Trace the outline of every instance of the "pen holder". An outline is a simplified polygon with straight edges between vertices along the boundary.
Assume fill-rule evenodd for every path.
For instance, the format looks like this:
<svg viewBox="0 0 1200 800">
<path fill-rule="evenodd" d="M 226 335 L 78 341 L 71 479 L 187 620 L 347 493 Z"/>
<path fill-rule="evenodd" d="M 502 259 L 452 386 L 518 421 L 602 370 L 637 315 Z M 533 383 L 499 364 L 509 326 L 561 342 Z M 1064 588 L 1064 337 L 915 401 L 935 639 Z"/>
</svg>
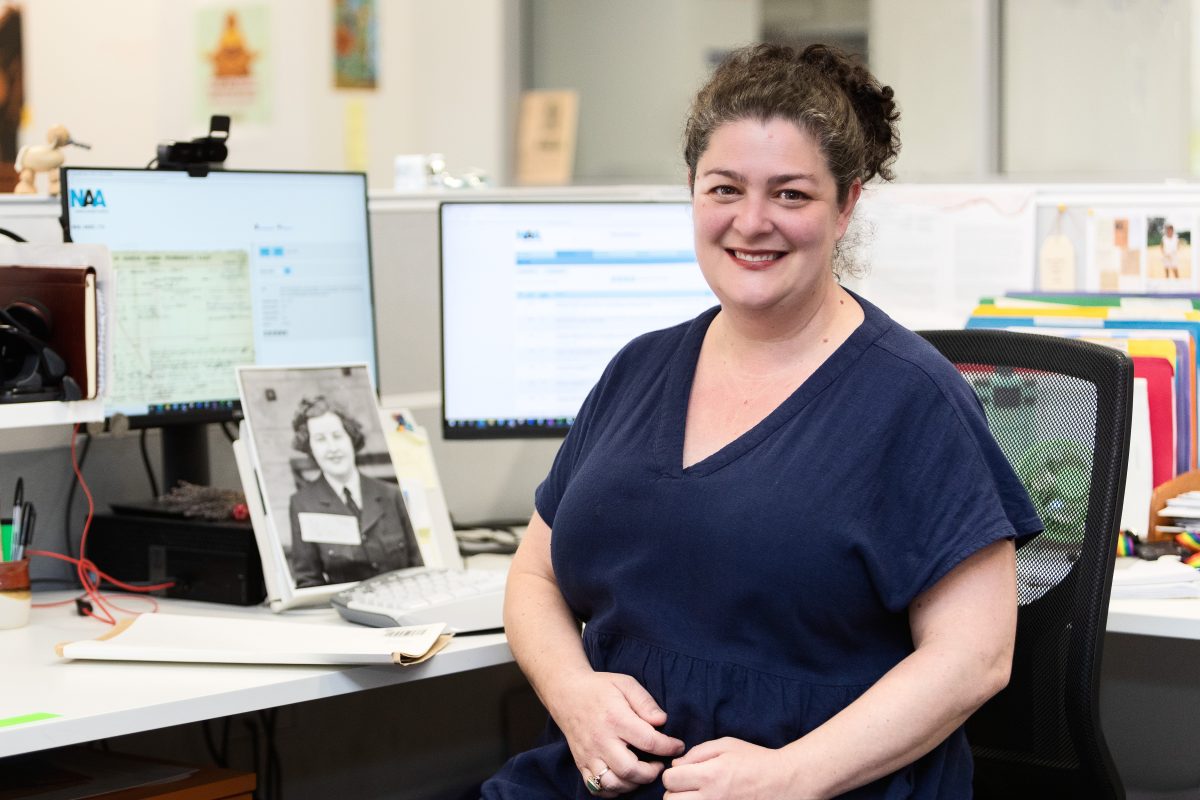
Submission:
<svg viewBox="0 0 1200 800">
<path fill-rule="evenodd" d="M 6 629 L 22 627 L 28 623 L 32 601 L 29 572 L 29 558 L 11 562 L 0 562 L 0 629 Z"/>
</svg>

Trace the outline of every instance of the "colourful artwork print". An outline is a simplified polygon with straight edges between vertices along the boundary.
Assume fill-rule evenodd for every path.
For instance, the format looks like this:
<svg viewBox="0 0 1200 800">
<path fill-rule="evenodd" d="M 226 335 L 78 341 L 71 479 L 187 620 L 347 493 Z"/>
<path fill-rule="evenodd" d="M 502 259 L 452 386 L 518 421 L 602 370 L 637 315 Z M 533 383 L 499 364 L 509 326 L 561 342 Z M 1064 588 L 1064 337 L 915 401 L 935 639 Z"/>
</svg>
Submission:
<svg viewBox="0 0 1200 800">
<path fill-rule="evenodd" d="M 377 56 L 377 20 L 375 0 L 334 0 L 335 60 L 335 87 L 341 88 L 376 89 L 378 71 Z"/>
</svg>

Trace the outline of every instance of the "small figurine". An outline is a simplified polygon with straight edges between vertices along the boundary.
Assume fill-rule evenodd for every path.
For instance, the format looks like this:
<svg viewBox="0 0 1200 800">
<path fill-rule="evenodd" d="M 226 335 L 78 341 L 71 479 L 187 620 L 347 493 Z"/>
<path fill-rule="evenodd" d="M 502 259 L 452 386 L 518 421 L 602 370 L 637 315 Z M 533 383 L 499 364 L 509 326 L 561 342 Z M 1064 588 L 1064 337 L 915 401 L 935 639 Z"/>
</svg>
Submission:
<svg viewBox="0 0 1200 800">
<path fill-rule="evenodd" d="M 37 192 L 35 184 L 36 173 L 49 172 L 48 195 L 57 196 L 60 190 L 58 168 L 64 163 L 65 157 L 60 149 L 70 144 L 90 150 L 90 146 L 72 140 L 68 131 L 64 126 L 57 124 L 50 127 L 47 134 L 47 144 L 23 146 L 19 151 L 14 165 L 18 173 L 18 182 L 13 191 L 18 194 L 33 194 Z"/>
</svg>

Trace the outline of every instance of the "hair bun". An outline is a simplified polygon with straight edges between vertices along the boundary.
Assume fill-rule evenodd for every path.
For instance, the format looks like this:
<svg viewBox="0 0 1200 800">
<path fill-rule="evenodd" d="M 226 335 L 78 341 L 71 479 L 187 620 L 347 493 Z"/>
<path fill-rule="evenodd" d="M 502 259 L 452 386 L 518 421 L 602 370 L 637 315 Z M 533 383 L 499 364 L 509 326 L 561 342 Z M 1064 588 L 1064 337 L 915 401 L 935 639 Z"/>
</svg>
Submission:
<svg viewBox="0 0 1200 800">
<path fill-rule="evenodd" d="M 893 87 L 883 85 L 872 75 L 860 58 L 824 44 L 815 44 L 806 47 L 800 55 L 800 61 L 819 71 L 843 90 L 852 103 L 856 116 L 868 139 L 868 152 L 862 178 L 865 182 L 878 175 L 889 181 L 895 177 L 890 167 L 898 156 L 900 145 L 896 124 L 900 115 L 895 102 Z"/>
</svg>

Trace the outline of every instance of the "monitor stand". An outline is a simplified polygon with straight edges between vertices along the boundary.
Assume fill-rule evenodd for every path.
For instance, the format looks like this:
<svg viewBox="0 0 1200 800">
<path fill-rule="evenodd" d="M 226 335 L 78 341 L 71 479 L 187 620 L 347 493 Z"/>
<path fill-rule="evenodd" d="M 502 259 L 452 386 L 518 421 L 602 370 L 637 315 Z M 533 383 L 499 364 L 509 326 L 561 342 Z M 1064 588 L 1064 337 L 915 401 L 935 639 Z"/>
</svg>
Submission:
<svg viewBox="0 0 1200 800">
<path fill-rule="evenodd" d="M 162 483 L 160 487 L 160 495 L 143 500 L 110 502 L 111 512 L 118 515 L 148 515 L 158 517 L 184 517 L 183 512 L 161 501 L 160 496 L 168 493 L 181 481 L 200 486 L 210 486 L 208 423 L 190 423 L 181 425 L 169 425 L 161 428 Z"/>
<path fill-rule="evenodd" d="M 207 423 L 194 423 L 190 424 L 164 426 L 161 430 L 161 447 L 163 470 L 162 491 L 165 495 L 181 481 L 204 486 L 210 485 L 210 467 Z"/>
</svg>

